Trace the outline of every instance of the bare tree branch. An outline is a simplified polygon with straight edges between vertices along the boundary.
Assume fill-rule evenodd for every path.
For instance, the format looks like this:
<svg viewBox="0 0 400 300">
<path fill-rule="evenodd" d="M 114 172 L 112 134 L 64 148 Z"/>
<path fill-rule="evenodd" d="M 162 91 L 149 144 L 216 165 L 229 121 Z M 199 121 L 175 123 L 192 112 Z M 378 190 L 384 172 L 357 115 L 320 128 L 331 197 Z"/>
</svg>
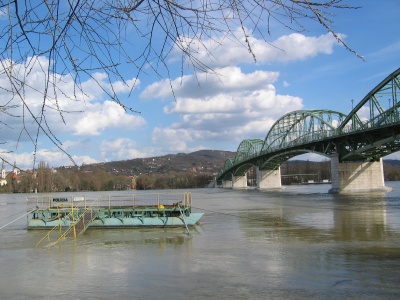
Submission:
<svg viewBox="0 0 400 300">
<path fill-rule="evenodd" d="M 22 129 L 32 142 L 36 153 L 40 136 L 44 135 L 73 161 L 71 156 L 63 150 L 61 142 L 51 128 L 51 124 L 46 117 L 48 109 L 57 111 L 61 121 L 65 123 L 65 114 L 74 112 L 73 105 L 77 101 L 85 101 L 88 95 L 82 83 L 90 79 L 112 100 L 126 110 L 138 112 L 119 98 L 113 82 L 120 81 L 127 85 L 127 76 L 122 70 L 128 64 L 136 78 L 130 88 L 131 92 L 135 87 L 141 74 L 148 68 L 161 77 L 165 71 L 170 78 L 168 58 L 178 49 L 181 53 L 181 74 L 184 74 L 184 66 L 187 62 L 195 71 L 206 72 L 214 72 L 211 68 L 197 57 L 199 45 L 208 50 L 205 42 L 220 37 L 239 40 L 235 33 L 240 28 L 244 38 L 244 43 L 255 62 L 257 58 L 249 39 L 249 32 L 256 32 L 268 42 L 265 34 L 269 35 L 273 24 L 279 24 L 286 29 L 297 32 L 306 31 L 311 21 L 315 22 L 336 38 L 339 43 L 358 57 L 363 58 L 355 50 L 350 47 L 332 27 L 336 11 L 346 9 L 358 9 L 346 4 L 347 0 L 322 0 L 318 1 L 298 0 L 201 0 L 197 1 L 185 0 L 69 0 L 65 1 L 55 0 L 36 1 L 0 0 L 0 9 L 8 16 L 8 21 L 1 21 L 8 24 L 0 30 L 0 59 L 1 63 L 0 76 L 6 76 L 9 85 L 0 88 L 8 97 L 0 101 L 0 113 L 13 116 L 23 124 Z M 32 69 L 40 66 L 44 80 L 40 89 L 28 84 Z M 41 109 L 34 112 L 24 96 L 33 91 L 41 95 Z M 62 82 L 63 76 L 70 76 L 75 83 L 71 91 L 63 91 L 59 86 Z M 65 109 L 60 102 L 60 96 L 69 99 L 72 109 Z M 106 74 L 105 82 L 96 78 L 96 70 Z M 32 131 L 32 125 L 25 124 L 28 119 L 36 124 L 36 132 Z M 21 114 L 12 113 L 18 108 L 23 109 Z M 46 58 L 46 63 L 41 62 L 41 57 Z M 172 81 L 169 77 L 172 92 Z M 3 121 L 0 125 L 7 126 Z M 207 54 L 212 57 L 210 50 Z"/>
</svg>

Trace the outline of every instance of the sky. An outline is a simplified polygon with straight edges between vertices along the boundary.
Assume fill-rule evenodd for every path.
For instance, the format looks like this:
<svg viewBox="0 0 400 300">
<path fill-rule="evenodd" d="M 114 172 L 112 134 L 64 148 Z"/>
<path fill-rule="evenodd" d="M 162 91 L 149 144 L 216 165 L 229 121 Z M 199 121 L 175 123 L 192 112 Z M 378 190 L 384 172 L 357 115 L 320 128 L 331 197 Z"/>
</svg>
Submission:
<svg viewBox="0 0 400 300">
<path fill-rule="evenodd" d="M 188 153 L 202 149 L 236 151 L 241 141 L 247 139 L 264 139 L 272 125 L 284 114 L 296 110 L 328 109 L 346 113 L 350 113 L 353 103 L 357 103 L 371 90 L 391 73 L 400 67 L 400 36 L 398 32 L 397 20 L 400 15 L 400 0 L 377 1 L 371 0 L 354 0 L 347 3 L 363 6 L 359 9 L 337 11 L 333 28 L 351 48 L 365 59 L 360 59 L 342 45 L 322 27 L 315 24 L 309 24 L 308 31 L 299 33 L 291 32 L 278 26 L 272 26 L 270 33 L 265 35 L 267 42 L 257 33 L 249 33 L 249 39 L 256 58 L 256 62 L 246 47 L 230 40 L 221 40 L 217 37 L 209 37 L 205 42 L 213 57 L 200 50 L 197 57 L 214 69 L 217 75 L 188 69 L 182 75 L 178 51 L 172 53 L 168 63 L 170 80 L 165 72 L 155 73 L 150 71 L 142 72 L 138 78 L 131 65 L 121 66 L 127 82 L 114 81 L 110 84 L 105 74 L 98 70 L 92 74 L 93 78 L 81 81 L 85 94 L 81 96 L 80 101 L 72 101 L 73 87 L 73 76 L 69 74 L 59 75 L 60 83 L 59 106 L 66 111 L 61 118 L 59 113 L 50 109 L 46 110 L 46 121 L 64 152 L 57 148 L 47 136 L 40 134 L 36 151 L 32 140 L 20 133 L 22 126 L 31 127 L 29 123 L 21 124 L 21 120 L 2 112 L 0 125 L 0 157 L 22 169 L 32 169 L 33 163 L 43 161 L 52 167 L 69 166 L 73 164 L 70 158 L 78 165 L 158 156 L 180 153 Z M 32 87 L 23 97 L 33 110 L 40 111 L 42 99 L 39 94 L 43 87 L 42 67 L 50 65 L 48 57 L 38 57 L 39 63 L 29 65 L 25 85 Z M 94 79 L 115 90 L 123 104 L 139 112 L 125 111 L 94 83 Z M 0 72 L 0 102 L 3 106 L 9 98 L 5 74 Z M 312 160 L 321 160 L 326 158 L 313 154 L 306 157 Z M 0 14 L 0 24 L 7 21 L 5 16 Z M 400 152 L 389 156 L 400 160 Z M 21 64 L 17 68 L 28 68 Z"/>
</svg>

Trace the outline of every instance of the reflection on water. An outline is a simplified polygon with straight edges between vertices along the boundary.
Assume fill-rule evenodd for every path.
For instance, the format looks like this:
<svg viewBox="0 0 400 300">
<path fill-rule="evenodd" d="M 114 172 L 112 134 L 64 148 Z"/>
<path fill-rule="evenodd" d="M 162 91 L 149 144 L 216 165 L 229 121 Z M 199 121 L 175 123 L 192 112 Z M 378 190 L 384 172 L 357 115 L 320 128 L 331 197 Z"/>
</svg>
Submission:
<svg viewBox="0 0 400 300">
<path fill-rule="evenodd" d="M 347 196 L 331 195 L 321 195 L 307 199 L 301 199 L 305 195 L 290 193 L 273 194 L 273 198 L 269 202 L 273 202 L 274 206 L 266 208 L 264 202 L 258 207 L 242 210 L 242 216 L 246 217 L 239 219 L 248 237 L 261 237 L 274 239 L 277 235 L 281 239 L 285 237 L 290 239 L 294 237 L 298 240 L 305 240 L 318 242 L 373 241 L 379 241 L 388 238 L 399 238 L 398 222 L 387 222 L 387 202 L 386 195 L 382 193 Z M 267 197 L 271 194 L 265 193 Z"/>
<path fill-rule="evenodd" d="M 0 254 L 1 260 L 0 299 L 56 298 L 123 299 L 141 298 L 146 299 L 203 299 L 207 297 L 222 299 L 242 299 L 357 298 L 361 299 L 396 298 L 400 295 L 398 284 L 400 280 L 400 183 L 388 183 L 394 187 L 391 193 L 358 194 L 345 196 L 328 194 L 329 185 L 287 187 L 283 191 L 267 192 L 254 190 L 238 191 L 215 189 L 205 189 L 193 190 L 193 211 L 205 212 L 200 225 L 190 229 L 191 235 L 187 236 L 185 228 L 163 229 L 126 229 L 88 230 L 76 240 L 65 240 L 55 246 L 48 243 L 35 248 L 36 243 L 45 235 L 47 231 L 26 231 L 25 226 L 25 217 L 0 230 Z M 25 195 L 0 195 L 0 227 L 22 215 L 24 211 Z"/>
</svg>

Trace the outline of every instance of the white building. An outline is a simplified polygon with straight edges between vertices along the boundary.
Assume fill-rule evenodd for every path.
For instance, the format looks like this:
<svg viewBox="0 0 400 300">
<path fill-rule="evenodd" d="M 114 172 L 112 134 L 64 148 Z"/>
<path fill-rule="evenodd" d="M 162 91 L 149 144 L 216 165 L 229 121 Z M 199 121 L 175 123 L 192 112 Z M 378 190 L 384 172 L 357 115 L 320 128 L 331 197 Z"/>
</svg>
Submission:
<svg viewBox="0 0 400 300">
<path fill-rule="evenodd" d="M 0 182 L 0 186 L 8 185 L 7 184 L 6 175 L 6 171 L 4 165 L 4 159 L 2 163 L 1 175 Z"/>
</svg>

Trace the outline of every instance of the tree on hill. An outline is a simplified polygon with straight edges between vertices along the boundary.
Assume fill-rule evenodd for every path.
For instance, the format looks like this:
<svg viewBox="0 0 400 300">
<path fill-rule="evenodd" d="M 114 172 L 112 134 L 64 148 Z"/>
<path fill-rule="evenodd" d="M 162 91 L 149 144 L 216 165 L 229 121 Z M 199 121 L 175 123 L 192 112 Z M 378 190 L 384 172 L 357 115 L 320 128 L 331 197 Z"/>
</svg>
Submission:
<svg viewBox="0 0 400 300">
<path fill-rule="evenodd" d="M 181 52 L 181 73 L 184 74 L 184 66 L 188 65 L 195 70 L 212 72 L 211 68 L 198 56 L 198 52 L 205 51 L 212 57 L 206 43 L 207 39 L 218 36 L 241 43 L 257 61 L 248 33 L 255 32 L 264 37 L 278 24 L 295 32 L 306 31 L 311 22 L 315 22 L 334 35 L 339 42 L 358 56 L 342 39 L 333 28 L 334 17 L 337 10 L 356 8 L 347 5 L 345 0 L 302 1 L 298 0 L 277 1 L 271 0 L 257 0 L 235 1 L 227 0 L 177 1 L 125 0 L 31 1 L 0 1 L 0 20 L 3 25 L 0 31 L 0 56 L 2 84 L 1 88 L 9 96 L 2 99 L 0 105 L 0 113 L 15 117 L 15 122 L 20 124 L 21 130 L 20 136 L 25 135 L 32 141 L 35 153 L 38 148 L 40 136 L 45 135 L 56 146 L 73 160 L 63 148 L 62 143 L 53 132 L 46 112 L 54 110 L 59 112 L 59 121 L 63 122 L 66 114 L 75 113 L 73 102 L 78 101 L 85 101 L 87 87 L 83 83 L 89 79 L 103 90 L 114 101 L 126 110 L 135 111 L 133 107 L 128 107 L 119 100 L 117 91 L 120 87 L 113 83 L 120 81 L 132 90 L 138 83 L 139 76 L 149 68 L 156 74 L 169 73 L 168 60 L 172 53 Z M 45 78 L 39 91 L 26 79 L 33 69 L 40 69 Z M 67 79 L 73 78 L 73 96 L 68 96 L 58 85 Z M 121 70 L 121 66 L 131 64 L 136 79 L 130 80 Z M 41 105 L 32 107 L 26 99 L 33 93 L 40 96 Z M 69 97 L 69 105 L 62 105 L 59 97 Z M 13 124 L 2 124 L 3 128 Z M 99 72 L 106 75 L 101 78 Z"/>
</svg>

